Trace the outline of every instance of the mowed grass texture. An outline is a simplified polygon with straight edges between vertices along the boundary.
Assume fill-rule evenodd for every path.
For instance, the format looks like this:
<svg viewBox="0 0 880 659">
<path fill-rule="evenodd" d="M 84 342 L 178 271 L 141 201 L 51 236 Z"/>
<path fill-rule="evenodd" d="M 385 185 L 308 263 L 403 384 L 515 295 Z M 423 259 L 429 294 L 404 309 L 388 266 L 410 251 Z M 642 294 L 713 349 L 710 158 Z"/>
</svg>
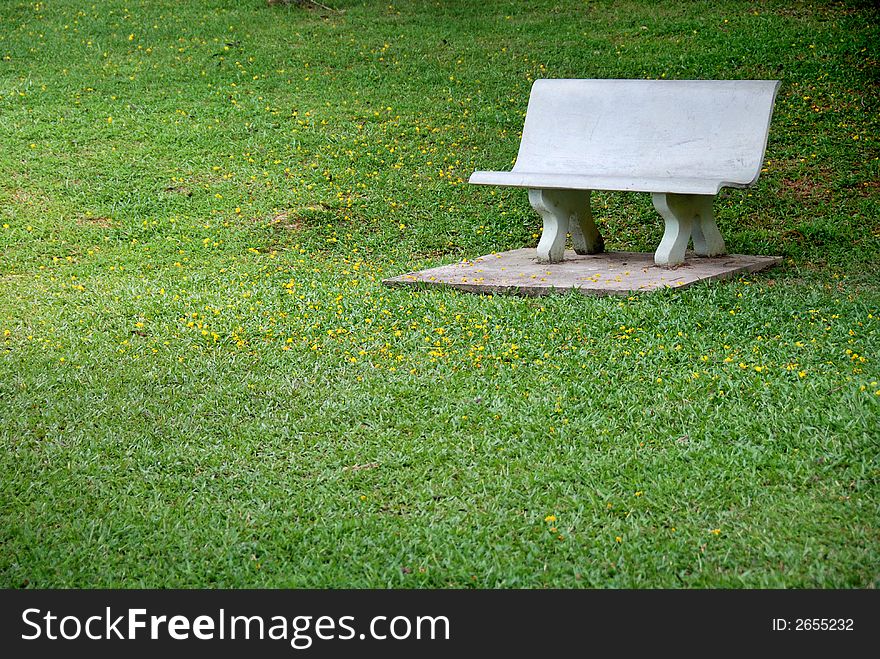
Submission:
<svg viewBox="0 0 880 659">
<path fill-rule="evenodd" d="M 880 575 L 877 486 L 880 397 L 877 15 L 867 4 L 809 2 L 333 1 L 334 11 L 265 6 L 263 0 L 5 1 L 0 12 L 0 586 L 28 587 L 876 587 Z M 425 266 L 536 244 L 540 224 L 522 191 L 465 185 L 472 169 L 508 169 L 515 158 L 531 82 L 540 77 L 782 79 L 762 177 L 753 190 L 724 191 L 714 205 L 731 252 L 783 255 L 784 265 L 759 276 L 636 297 L 595 299 L 572 295 L 535 299 L 384 288 L 380 279 Z M 609 248 L 651 251 L 663 229 L 647 194 L 594 193 L 594 211 Z"/>
</svg>

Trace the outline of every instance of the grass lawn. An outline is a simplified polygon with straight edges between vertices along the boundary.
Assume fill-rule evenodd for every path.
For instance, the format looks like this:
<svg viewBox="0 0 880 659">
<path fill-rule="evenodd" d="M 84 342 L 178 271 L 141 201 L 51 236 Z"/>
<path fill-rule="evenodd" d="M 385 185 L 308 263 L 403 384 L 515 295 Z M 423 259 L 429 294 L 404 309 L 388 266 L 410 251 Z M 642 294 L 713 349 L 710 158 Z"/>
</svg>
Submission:
<svg viewBox="0 0 880 659">
<path fill-rule="evenodd" d="M 263 0 L 3 0 L 0 17 L 0 587 L 876 587 L 880 581 L 880 164 L 877 73 L 880 15 L 863 3 L 715 1 L 710 3 L 548 0 L 324 0 L 339 12 L 267 6 Z M 755 189 L 723 191 L 714 207 L 731 252 L 783 255 L 783 265 L 759 276 L 630 298 L 476 296 L 453 292 L 387 289 L 380 279 L 421 267 L 537 244 L 539 221 L 522 190 L 467 186 L 470 171 L 512 166 L 531 83 L 538 77 L 781 79 L 763 173 Z M 653 250 L 663 229 L 647 194 L 594 193 L 594 212 L 610 249 Z"/>
</svg>

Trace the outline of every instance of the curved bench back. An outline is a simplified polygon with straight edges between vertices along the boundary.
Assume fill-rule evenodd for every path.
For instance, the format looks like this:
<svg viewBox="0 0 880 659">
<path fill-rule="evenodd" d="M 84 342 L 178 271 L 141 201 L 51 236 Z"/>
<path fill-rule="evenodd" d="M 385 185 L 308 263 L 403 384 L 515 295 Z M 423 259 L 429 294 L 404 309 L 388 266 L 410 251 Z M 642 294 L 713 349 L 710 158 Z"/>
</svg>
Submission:
<svg viewBox="0 0 880 659">
<path fill-rule="evenodd" d="M 609 183 L 604 189 L 652 190 L 669 180 L 698 180 L 716 192 L 722 186 L 744 187 L 753 184 L 760 174 L 778 82 L 771 80 L 697 81 L 560 79 L 540 79 L 532 87 L 521 143 L 513 173 L 524 175 L 514 178 L 525 180 L 532 174 L 544 175 L 551 184 L 556 175 L 574 175 Z"/>
</svg>

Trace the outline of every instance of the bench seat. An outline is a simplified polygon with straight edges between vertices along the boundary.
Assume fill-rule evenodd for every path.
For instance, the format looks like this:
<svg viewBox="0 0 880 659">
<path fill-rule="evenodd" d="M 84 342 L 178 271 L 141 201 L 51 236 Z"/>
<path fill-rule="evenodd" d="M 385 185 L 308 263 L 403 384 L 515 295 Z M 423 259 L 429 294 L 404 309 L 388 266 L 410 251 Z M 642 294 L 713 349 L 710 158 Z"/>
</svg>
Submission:
<svg viewBox="0 0 880 659">
<path fill-rule="evenodd" d="M 501 171 L 477 171 L 470 176 L 469 183 L 474 184 L 529 188 L 645 192 L 656 192 L 686 194 L 714 195 L 723 187 L 748 187 L 743 184 L 720 181 L 716 179 L 686 178 L 656 178 L 615 176 L 599 176 L 518 171 L 505 172 Z"/>
<path fill-rule="evenodd" d="M 530 203 L 544 220 L 544 231 L 536 251 L 539 262 L 561 262 L 569 231 L 577 254 L 603 252 L 604 241 L 592 217 L 589 196 L 591 190 L 650 192 L 655 207 L 665 221 L 664 236 L 655 253 L 655 264 L 669 266 L 682 263 L 688 243 L 693 241 L 695 252 L 706 257 L 724 254 L 726 248 L 713 216 L 712 201 L 722 187 L 746 188 L 754 184 L 760 175 L 779 80 L 613 80 L 541 79 L 533 84 L 516 161 L 511 171 L 474 171 L 469 183 L 528 188 Z"/>
</svg>

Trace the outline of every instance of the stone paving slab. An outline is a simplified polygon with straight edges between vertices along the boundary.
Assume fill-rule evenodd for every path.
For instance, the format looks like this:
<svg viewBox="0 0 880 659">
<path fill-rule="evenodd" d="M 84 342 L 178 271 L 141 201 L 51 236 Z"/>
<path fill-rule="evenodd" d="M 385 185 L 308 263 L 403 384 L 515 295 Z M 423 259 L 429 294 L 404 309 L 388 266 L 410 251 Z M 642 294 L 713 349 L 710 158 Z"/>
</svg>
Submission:
<svg viewBox="0 0 880 659">
<path fill-rule="evenodd" d="M 553 293 L 574 291 L 588 295 L 626 295 L 666 288 L 684 288 L 700 281 L 729 278 L 766 269 L 780 263 L 782 257 L 741 255 L 735 254 L 716 257 L 701 257 L 688 253 L 684 264 L 670 268 L 654 266 L 653 253 L 625 252 L 612 252 L 593 255 L 579 255 L 568 249 L 561 263 L 537 264 L 535 248 L 523 248 L 401 275 L 383 280 L 385 285 L 422 287 L 440 285 L 474 293 L 508 293 L 529 296 L 541 296 Z"/>
</svg>

